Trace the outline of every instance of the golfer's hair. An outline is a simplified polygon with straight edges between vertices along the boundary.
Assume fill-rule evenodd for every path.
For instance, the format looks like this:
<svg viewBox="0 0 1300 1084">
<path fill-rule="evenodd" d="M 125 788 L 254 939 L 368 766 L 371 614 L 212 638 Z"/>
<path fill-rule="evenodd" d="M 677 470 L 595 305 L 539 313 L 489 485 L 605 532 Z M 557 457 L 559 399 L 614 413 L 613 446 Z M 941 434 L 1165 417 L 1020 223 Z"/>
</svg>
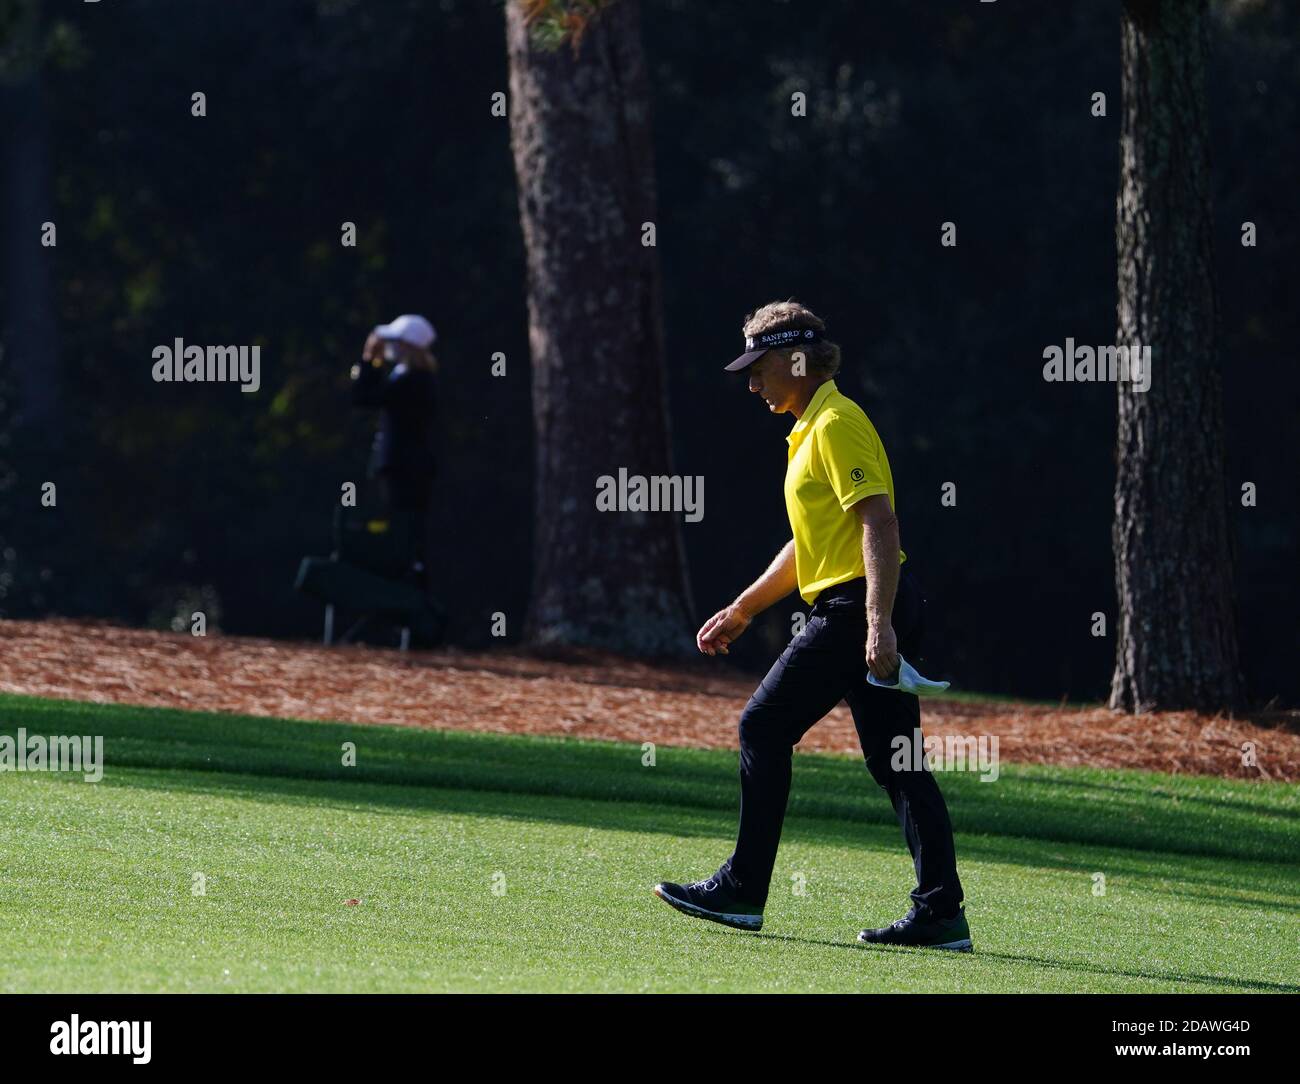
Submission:
<svg viewBox="0 0 1300 1084">
<path fill-rule="evenodd" d="M 744 322 L 742 332 L 747 337 L 761 334 L 775 328 L 790 327 L 825 331 L 825 323 L 812 310 L 793 299 L 768 303 L 748 315 Z M 841 359 L 840 347 L 832 342 L 825 340 L 811 345 L 782 348 L 778 351 L 790 361 L 795 350 L 805 352 L 808 371 L 816 376 L 832 377 L 839 371 Z"/>
</svg>

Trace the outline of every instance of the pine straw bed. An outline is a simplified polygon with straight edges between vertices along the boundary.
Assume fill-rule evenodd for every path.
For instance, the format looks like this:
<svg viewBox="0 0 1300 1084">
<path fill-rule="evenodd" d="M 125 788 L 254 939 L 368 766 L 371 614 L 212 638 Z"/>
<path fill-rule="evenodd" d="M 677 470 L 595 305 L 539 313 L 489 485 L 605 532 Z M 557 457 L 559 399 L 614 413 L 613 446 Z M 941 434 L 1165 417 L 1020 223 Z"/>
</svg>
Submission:
<svg viewBox="0 0 1300 1084">
<path fill-rule="evenodd" d="M 359 646 L 333 647 L 219 635 L 203 637 L 64 620 L 40 622 L 0 621 L 0 691 L 55 698 L 273 716 L 435 728 L 557 735 L 702 747 L 735 748 L 737 719 L 756 679 L 727 669 L 721 660 L 683 666 L 648 665 L 591 653 L 570 653 L 560 660 L 507 650 L 474 653 L 451 650 L 409 653 Z M 1286 781 L 1300 780 L 1300 711 L 1257 712 L 1234 718 L 1179 711 L 1127 717 L 1100 707 L 1057 707 L 986 701 L 927 699 L 922 704 L 926 737 L 997 735 L 1002 763 L 1081 765 Z M 856 734 L 843 704 L 804 737 L 800 750 L 859 753 Z M 1243 766 L 1242 747 L 1254 742 L 1256 766 Z"/>
</svg>

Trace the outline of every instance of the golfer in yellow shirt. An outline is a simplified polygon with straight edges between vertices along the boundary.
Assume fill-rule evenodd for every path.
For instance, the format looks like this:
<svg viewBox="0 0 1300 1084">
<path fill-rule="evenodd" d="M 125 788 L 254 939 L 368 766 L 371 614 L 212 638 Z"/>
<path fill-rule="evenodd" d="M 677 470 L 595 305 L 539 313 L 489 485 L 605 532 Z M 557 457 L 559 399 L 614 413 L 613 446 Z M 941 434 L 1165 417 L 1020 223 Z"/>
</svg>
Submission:
<svg viewBox="0 0 1300 1084">
<path fill-rule="evenodd" d="M 888 926 L 861 931 L 859 942 L 971 950 L 947 806 L 923 758 L 895 757 L 892 742 L 901 735 L 911 745 L 921 734 L 917 696 L 868 683 L 867 672 L 888 682 L 898 673 L 900 653 L 914 660 L 919 656 L 923 599 L 901 549 L 890 465 L 879 436 L 862 409 L 839 391 L 833 379 L 840 365 L 840 348 L 825 338 L 825 323 L 801 303 L 769 303 L 750 315 L 744 324 L 745 352 L 726 369 L 747 371 L 749 387 L 774 414 L 793 413 L 784 494 L 792 536 L 765 572 L 732 603 L 709 619 L 697 633 L 697 646 L 706 655 L 725 654 L 755 616 L 797 590 L 812 609 L 804 629 L 794 637 L 749 700 L 740 721 L 741 814 L 735 851 L 713 876 L 690 884 L 660 883 L 655 894 L 681 912 L 743 929 L 760 929 L 788 799 L 793 745 L 842 699 L 848 701 L 870 773 L 889 795 L 912 856 L 917 880 L 908 915 Z"/>
</svg>

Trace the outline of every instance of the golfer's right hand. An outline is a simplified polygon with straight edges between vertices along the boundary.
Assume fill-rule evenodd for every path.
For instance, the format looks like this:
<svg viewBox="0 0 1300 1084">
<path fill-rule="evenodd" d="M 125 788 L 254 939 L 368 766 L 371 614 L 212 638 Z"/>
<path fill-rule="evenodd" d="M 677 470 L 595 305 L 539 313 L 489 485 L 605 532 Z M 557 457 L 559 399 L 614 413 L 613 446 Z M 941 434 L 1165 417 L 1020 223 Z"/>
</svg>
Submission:
<svg viewBox="0 0 1300 1084">
<path fill-rule="evenodd" d="M 702 653 L 712 656 L 720 652 L 725 655 L 729 653 L 729 645 L 741 636 L 750 623 L 751 618 L 733 604 L 713 615 L 701 628 L 697 634 L 697 647 Z"/>
</svg>

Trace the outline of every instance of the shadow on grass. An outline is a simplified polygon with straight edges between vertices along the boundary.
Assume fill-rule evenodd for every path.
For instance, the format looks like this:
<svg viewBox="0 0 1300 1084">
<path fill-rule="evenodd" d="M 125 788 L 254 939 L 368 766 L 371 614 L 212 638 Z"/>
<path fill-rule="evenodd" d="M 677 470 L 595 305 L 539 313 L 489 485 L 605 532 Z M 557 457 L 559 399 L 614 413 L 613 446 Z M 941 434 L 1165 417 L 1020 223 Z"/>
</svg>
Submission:
<svg viewBox="0 0 1300 1084">
<path fill-rule="evenodd" d="M 1245 991 L 1285 993 L 1300 992 L 1300 985 L 1260 980 L 1250 980 L 1231 977 L 1099 966 L 1010 953 L 982 951 L 981 956 L 1058 970 L 1105 976 L 1110 975 L 1167 982 L 1175 986 L 1183 986 L 1190 983 L 1232 988 Z M 915 952 L 924 950 L 901 950 Z M 885 951 L 900 951 L 895 948 Z"/>
<path fill-rule="evenodd" d="M 1145 970 L 1087 964 L 1076 961 L 1065 961 L 1020 954 L 983 950 L 977 946 L 973 956 L 983 960 L 993 959 L 1075 973 L 1152 980 L 1183 986 L 1191 984 L 1227 987 L 1244 991 L 1290 993 L 1300 992 L 1300 984 L 1242 979 L 1236 977 Z M 865 946 L 857 943 L 759 932 L 743 936 L 824 947 L 860 953 L 886 952 L 921 957 L 932 957 L 942 950 L 886 946 Z M 948 952 L 943 955 L 959 959 L 965 958 L 966 954 Z"/>
<path fill-rule="evenodd" d="M 1115 976 L 1124 979 L 1146 979 L 1179 987 L 1193 984 L 1270 993 L 1300 993 L 1300 986 L 1293 983 L 1273 983 L 1263 980 L 1241 979 L 1227 975 L 1190 975 L 1172 971 L 1142 971 L 1137 968 L 1114 967 L 1009 953 L 981 949 L 976 945 L 974 956 L 983 959 L 1003 959 L 1011 963 L 1025 963 L 1055 971 L 1077 972 L 1081 975 Z M 944 950 L 930 949 L 911 949 L 898 945 L 860 945 L 853 941 L 828 941 L 818 937 L 803 937 L 789 933 L 750 933 L 745 936 L 774 941 L 787 941 L 802 945 L 817 945 L 821 948 L 839 949 L 853 953 L 898 953 L 915 957 L 932 957 Z M 943 953 L 944 957 L 965 958 L 967 953 Z"/>
<path fill-rule="evenodd" d="M 241 799 L 348 813 L 361 809 L 393 816 L 418 818 L 447 814 L 515 821 L 523 825 L 545 823 L 674 838 L 718 838 L 720 862 L 732 843 L 737 817 L 736 798 L 729 792 L 726 809 L 625 799 L 619 800 L 435 786 L 393 786 L 346 778 L 322 780 L 162 769 L 132 769 L 103 785 L 167 793 L 182 793 L 222 800 Z M 1084 883 L 1093 871 L 1102 870 L 1113 885 L 1126 878 L 1149 892 L 1177 895 L 1186 886 L 1268 894 L 1268 899 L 1245 899 L 1229 894 L 1205 893 L 1203 898 L 1252 910 L 1300 910 L 1300 877 L 1284 865 L 1236 860 L 1226 863 L 1217 856 L 1184 856 L 1054 840 L 958 833 L 958 859 L 1056 871 Z M 876 823 L 810 816 L 789 816 L 786 821 L 784 842 L 838 846 L 856 853 L 863 864 L 878 860 L 880 852 L 908 861 L 901 832 L 895 822 Z M 883 816 L 893 816 L 883 794 L 873 787 L 858 797 L 861 804 L 877 803 Z"/>
<path fill-rule="evenodd" d="M 1163 779 L 1152 784 L 1150 793 L 1167 797 L 1178 802 L 1199 803 L 1211 808 L 1245 812 L 1253 816 L 1275 817 L 1300 821 L 1300 806 L 1293 808 L 1265 805 L 1247 798 L 1235 799 L 1202 796 L 1194 793 L 1182 793 L 1175 789 L 1164 787 Z M 1040 784 L 1067 789 L 1106 791 L 1125 795 L 1131 792 L 1133 786 L 1129 780 L 1121 784 L 1066 778 L 1023 779 L 1026 784 Z M 1171 779 L 1181 778 L 1172 775 Z"/>
<path fill-rule="evenodd" d="M 31 734 L 103 734 L 108 784 L 122 768 L 142 770 L 118 777 L 125 785 L 256 796 L 264 800 L 310 801 L 345 808 L 360 803 L 391 810 L 463 807 L 448 796 L 455 791 L 477 796 L 470 805 L 479 814 L 561 820 L 630 830 L 730 835 L 738 808 L 737 753 L 660 747 L 656 767 L 644 767 L 639 744 L 296 721 L 0 695 L 1 733 L 24 725 Z M 1288 822 L 1299 804 L 1294 786 L 1083 769 L 1018 768 L 1006 770 L 997 784 L 985 784 L 969 773 L 946 773 L 940 779 L 965 853 L 1009 863 L 1075 867 L 1098 858 L 1078 853 L 1052 858 L 1049 849 L 1030 840 L 1272 863 L 1300 865 L 1300 836 Z M 788 825 L 802 837 L 861 846 L 865 828 L 889 832 L 890 846 L 901 846 L 893 811 L 859 758 L 805 754 L 797 757 Z M 528 803 L 513 814 L 504 796 L 536 796 L 600 803 L 577 808 Z M 667 828 L 663 814 L 639 813 L 630 824 L 627 810 L 633 805 L 669 807 L 676 815 L 691 810 L 693 829 L 678 815 Z M 356 767 L 342 767 L 344 742 L 356 745 Z"/>
</svg>

